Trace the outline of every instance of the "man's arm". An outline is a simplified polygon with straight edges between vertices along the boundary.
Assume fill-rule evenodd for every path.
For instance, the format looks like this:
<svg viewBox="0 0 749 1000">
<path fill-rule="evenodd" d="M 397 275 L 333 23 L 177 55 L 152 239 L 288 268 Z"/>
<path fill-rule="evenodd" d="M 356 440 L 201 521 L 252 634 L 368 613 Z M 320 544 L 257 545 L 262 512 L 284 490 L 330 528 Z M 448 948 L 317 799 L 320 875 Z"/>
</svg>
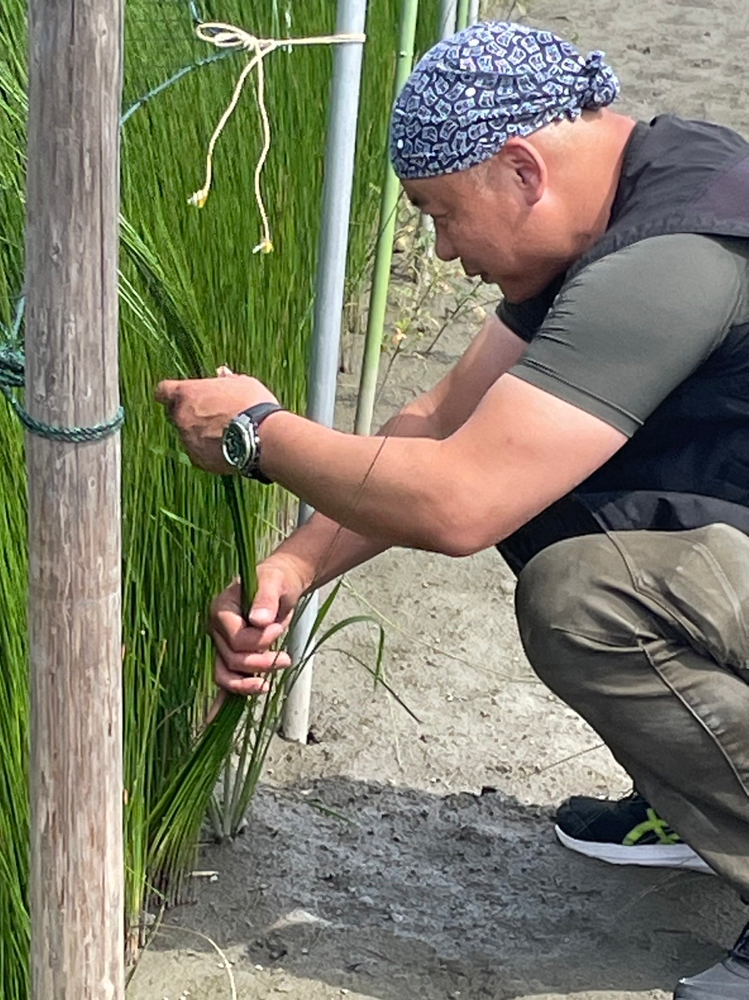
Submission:
<svg viewBox="0 0 749 1000">
<path fill-rule="evenodd" d="M 289 655 L 270 649 L 283 632 L 301 595 L 318 587 L 385 550 L 390 542 L 357 534 L 318 512 L 281 544 L 257 569 L 257 589 L 247 624 L 241 609 L 241 588 L 237 581 L 216 597 L 211 608 L 210 630 L 217 650 L 215 680 L 222 689 L 240 695 L 259 694 L 267 689 L 267 671 L 289 666 Z M 519 359 L 528 345 L 492 315 L 457 364 L 434 388 L 405 407 L 382 427 L 379 437 L 431 437 L 438 440 L 446 439 L 466 421 L 494 382 Z"/>
<path fill-rule="evenodd" d="M 268 425 L 266 461 L 268 473 L 333 518 L 360 532 L 396 544 L 428 548 L 454 555 L 468 554 L 502 539 L 596 471 L 640 428 L 656 408 L 710 356 L 745 312 L 746 259 L 728 243 L 690 234 L 652 237 L 595 262 L 567 284 L 520 362 L 491 385 L 469 419 L 445 440 L 389 439 L 384 442 L 352 439 L 323 429 L 310 430 L 303 420 L 284 414 L 273 414 Z M 325 469 L 325 476 L 317 480 L 310 470 Z"/>
<path fill-rule="evenodd" d="M 627 436 L 604 421 L 513 375 L 505 374 L 489 389 L 470 418 L 445 440 L 402 438 L 360 438 L 319 427 L 289 413 L 275 413 L 266 421 L 264 470 L 274 479 L 336 521 L 376 541 L 462 556 L 481 550 L 508 535 L 590 475 L 626 443 Z"/>
<path fill-rule="evenodd" d="M 332 520 L 318 519 L 312 543 L 329 545 L 330 557 L 306 551 L 303 528 L 258 568 L 258 591 L 247 628 L 241 616 L 238 586 L 224 592 L 213 605 L 211 630 L 217 649 L 216 681 L 222 688 L 244 695 L 264 691 L 267 679 L 246 674 L 265 671 L 287 665 L 288 655 L 267 652 L 285 627 L 311 573 L 314 586 L 384 549 L 388 538 L 400 544 L 430 548 L 452 555 L 462 555 L 482 549 L 506 536 L 592 473 L 626 441 L 626 436 L 603 421 L 513 375 L 504 374 L 489 388 L 468 420 L 446 439 L 364 438 L 338 434 L 287 414 L 275 414 L 265 422 L 278 424 L 278 440 L 270 439 L 270 473 L 334 517 L 346 517 L 363 532 L 343 531 Z M 304 473 L 319 462 L 328 470 L 323 477 Z M 332 539 L 342 541 L 336 553 Z"/>
<path fill-rule="evenodd" d="M 446 439 L 465 423 L 485 394 L 498 378 L 517 362 L 527 348 L 527 343 L 519 338 L 495 316 L 491 315 L 457 364 L 431 389 L 406 406 L 379 430 L 377 437 L 398 437 Z M 307 523 L 298 529 L 275 550 L 270 559 L 291 560 L 296 566 L 304 592 L 319 587 L 384 551 L 391 543 L 386 540 L 364 536 L 346 528 L 320 513 L 315 513 Z"/>
</svg>

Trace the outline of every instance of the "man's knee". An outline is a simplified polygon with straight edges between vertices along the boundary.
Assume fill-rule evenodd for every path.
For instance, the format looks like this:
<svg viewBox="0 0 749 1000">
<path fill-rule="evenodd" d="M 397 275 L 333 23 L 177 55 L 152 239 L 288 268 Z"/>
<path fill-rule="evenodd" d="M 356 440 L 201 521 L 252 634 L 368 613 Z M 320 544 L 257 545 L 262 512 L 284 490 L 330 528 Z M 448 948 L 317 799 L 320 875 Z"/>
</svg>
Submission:
<svg viewBox="0 0 749 1000">
<path fill-rule="evenodd" d="M 584 682 L 585 666 L 582 661 L 584 648 L 600 643 L 626 643 L 631 637 L 622 606 L 624 586 L 619 585 L 618 580 L 626 575 L 626 569 L 616 548 L 604 533 L 563 540 L 543 550 L 528 563 L 520 575 L 516 595 L 516 611 L 520 635 L 527 656 L 536 673 L 557 693 L 564 694 L 566 689 Z"/>
</svg>

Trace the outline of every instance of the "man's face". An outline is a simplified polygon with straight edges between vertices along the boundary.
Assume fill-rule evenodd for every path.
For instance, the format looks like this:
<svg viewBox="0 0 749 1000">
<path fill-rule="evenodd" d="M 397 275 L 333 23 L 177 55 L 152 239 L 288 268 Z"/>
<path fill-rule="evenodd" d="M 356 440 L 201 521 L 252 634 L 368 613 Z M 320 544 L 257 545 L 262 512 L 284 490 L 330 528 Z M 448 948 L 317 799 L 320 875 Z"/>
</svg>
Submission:
<svg viewBox="0 0 749 1000">
<path fill-rule="evenodd" d="M 534 212 L 513 180 L 512 171 L 493 170 L 490 179 L 483 165 L 465 171 L 426 179 L 403 181 L 404 190 L 413 204 L 434 219 L 437 257 L 446 261 L 459 259 L 467 276 L 480 276 L 483 281 L 497 284 L 511 301 L 520 301 L 537 293 L 559 272 L 558 265 L 546 261 L 544 250 L 533 237 L 538 227 L 531 217 Z"/>
</svg>

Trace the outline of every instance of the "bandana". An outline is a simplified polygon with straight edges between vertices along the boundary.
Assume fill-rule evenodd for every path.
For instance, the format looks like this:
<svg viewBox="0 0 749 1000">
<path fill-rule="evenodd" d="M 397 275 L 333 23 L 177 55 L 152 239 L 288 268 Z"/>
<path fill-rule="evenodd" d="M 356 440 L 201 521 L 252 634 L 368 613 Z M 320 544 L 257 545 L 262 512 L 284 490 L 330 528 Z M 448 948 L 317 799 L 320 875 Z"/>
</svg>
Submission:
<svg viewBox="0 0 749 1000">
<path fill-rule="evenodd" d="M 611 68 L 603 60 L 603 52 L 594 51 L 584 59 L 575 47 L 552 33 L 509 22 L 481 22 L 435 45 L 417 65 L 395 103 L 391 123 L 390 150 L 395 172 L 401 179 L 418 179 L 465 170 L 495 155 L 512 136 L 525 137 L 555 120 L 576 120 L 585 109 L 599 109 L 612 103 L 619 95 L 619 83 Z"/>
</svg>

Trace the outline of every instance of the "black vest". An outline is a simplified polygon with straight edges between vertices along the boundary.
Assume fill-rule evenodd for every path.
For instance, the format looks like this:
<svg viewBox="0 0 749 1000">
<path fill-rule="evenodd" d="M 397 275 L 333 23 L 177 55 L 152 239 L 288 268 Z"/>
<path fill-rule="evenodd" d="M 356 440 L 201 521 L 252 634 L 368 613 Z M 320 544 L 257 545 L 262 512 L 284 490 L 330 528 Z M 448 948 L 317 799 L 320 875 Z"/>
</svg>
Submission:
<svg viewBox="0 0 749 1000">
<path fill-rule="evenodd" d="M 500 547 L 516 570 L 529 556 L 554 540 L 602 528 L 675 530 L 719 522 L 729 523 L 749 534 L 749 328 L 748 324 L 733 328 L 712 355 L 660 404 L 625 446 L 567 498 L 554 505 Z M 565 275 L 565 283 L 594 261 L 646 238 L 673 233 L 691 233 L 749 240 L 749 143 L 727 128 L 660 115 L 649 124 L 637 123 L 628 146 L 607 232 Z M 519 548 L 517 559 L 507 555 L 508 551 Z"/>
</svg>

